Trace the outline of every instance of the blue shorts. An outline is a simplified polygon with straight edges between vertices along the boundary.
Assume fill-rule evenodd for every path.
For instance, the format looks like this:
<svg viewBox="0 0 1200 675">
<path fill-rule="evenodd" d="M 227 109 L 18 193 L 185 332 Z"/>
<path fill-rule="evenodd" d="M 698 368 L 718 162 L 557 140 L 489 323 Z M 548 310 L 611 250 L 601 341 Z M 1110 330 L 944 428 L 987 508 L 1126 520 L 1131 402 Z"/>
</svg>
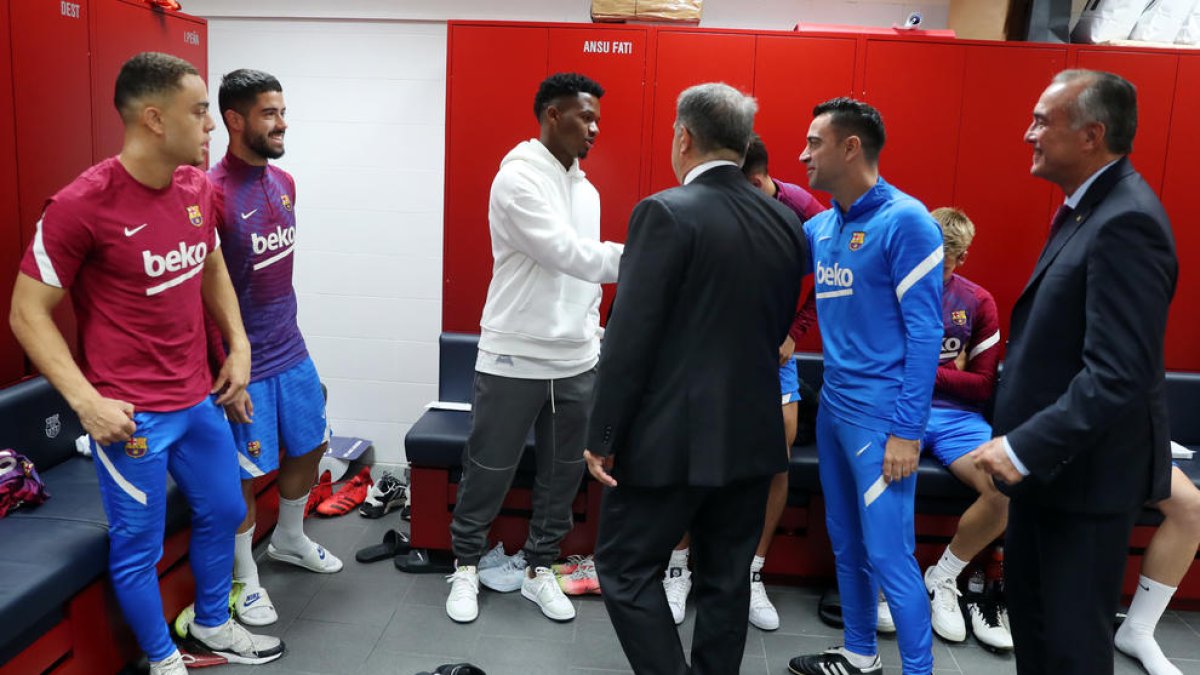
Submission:
<svg viewBox="0 0 1200 675">
<path fill-rule="evenodd" d="M 947 468 L 955 461 L 993 438 L 992 429 L 982 415 L 976 412 L 934 407 L 931 411 L 922 444 L 928 450 Z"/>
<path fill-rule="evenodd" d="M 786 364 L 779 368 L 779 375 L 781 390 L 781 405 L 785 405 L 801 400 L 797 366 L 794 359 L 789 359 Z"/>
<path fill-rule="evenodd" d="M 237 446 L 242 479 L 249 480 L 278 469 L 281 444 L 289 457 L 306 455 L 328 441 L 329 435 L 324 398 L 319 377 L 311 358 L 306 359 L 282 373 L 252 383 L 247 387 L 253 406 L 252 422 L 248 424 L 230 423 Z"/>
</svg>

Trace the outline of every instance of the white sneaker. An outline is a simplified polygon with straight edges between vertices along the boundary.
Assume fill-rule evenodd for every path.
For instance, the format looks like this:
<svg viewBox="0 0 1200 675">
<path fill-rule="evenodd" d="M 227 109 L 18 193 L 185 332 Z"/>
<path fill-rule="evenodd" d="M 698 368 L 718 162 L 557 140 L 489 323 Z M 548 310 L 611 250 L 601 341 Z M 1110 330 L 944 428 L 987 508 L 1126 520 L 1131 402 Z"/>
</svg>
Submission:
<svg viewBox="0 0 1200 675">
<path fill-rule="evenodd" d="M 446 603 L 446 613 L 454 621 L 460 623 L 469 623 L 478 618 L 478 602 L 477 598 L 480 581 L 476 566 L 458 566 L 454 573 L 447 576 L 447 580 L 451 587 Z"/>
<path fill-rule="evenodd" d="M 275 623 L 279 619 L 276 611 L 265 588 L 260 587 L 251 589 L 243 587 L 238 595 L 232 611 L 240 623 L 250 626 L 261 626 Z"/>
<path fill-rule="evenodd" d="M 686 601 L 692 585 L 690 578 L 692 573 L 685 567 L 668 567 L 665 573 L 663 583 L 666 596 L 675 624 L 679 625 L 684 621 L 686 608 Z"/>
<path fill-rule="evenodd" d="M 184 661 L 179 651 L 177 649 L 172 655 L 161 661 L 157 662 L 151 662 L 149 671 L 150 675 L 187 675 L 188 672 Z"/>
<path fill-rule="evenodd" d="M 268 545 L 267 555 L 272 559 L 291 564 L 319 573 L 336 573 L 344 567 L 341 560 L 318 544 L 310 541 L 311 546 L 304 553 L 299 553 L 277 547 L 273 542 Z"/>
<path fill-rule="evenodd" d="M 568 621 L 574 619 L 576 615 L 576 611 L 573 605 L 563 592 L 552 570 L 546 567 L 536 567 L 534 577 L 526 576 L 521 585 L 521 592 L 523 597 L 537 604 L 545 616 L 555 621 Z"/>
<path fill-rule="evenodd" d="M 764 631 L 772 631 L 778 629 L 780 624 L 779 617 L 776 609 L 768 597 L 764 585 L 758 572 L 751 572 L 749 619 L 750 624 Z"/>
<path fill-rule="evenodd" d="M 196 626 L 194 622 L 189 628 L 189 637 L 210 651 L 225 658 L 229 663 L 248 664 L 264 664 L 275 660 L 283 655 L 285 648 L 283 642 L 278 638 L 253 634 L 231 618 L 219 628 L 217 633 L 207 638 L 201 638 L 196 633 Z"/>
<path fill-rule="evenodd" d="M 1001 604 L 985 598 L 973 598 L 967 602 L 967 611 L 971 620 L 972 631 L 979 642 L 986 648 L 993 651 L 1011 651 L 1013 647 L 1013 640 L 1010 632 L 1005 627 L 1001 619 Z"/>
<path fill-rule="evenodd" d="M 877 633 L 890 634 L 897 632 L 893 617 L 884 595 L 880 592 L 878 600 L 877 611 Z"/>
<path fill-rule="evenodd" d="M 481 557 L 476 568 L 480 571 L 502 565 L 508 558 L 504 550 L 503 542 L 498 542 L 495 546 Z"/>
<path fill-rule="evenodd" d="M 931 619 L 933 631 L 944 640 L 952 642 L 961 642 L 966 640 L 966 630 L 965 621 L 958 600 L 961 593 L 954 578 L 934 574 L 936 567 L 931 567 L 926 570 L 924 581 L 931 600 Z"/>
<path fill-rule="evenodd" d="M 525 559 L 523 551 L 519 551 L 512 556 L 507 558 L 502 564 L 487 568 L 479 568 L 479 582 L 490 589 L 500 592 L 511 592 L 520 589 L 526 576 L 526 569 L 528 565 Z"/>
</svg>

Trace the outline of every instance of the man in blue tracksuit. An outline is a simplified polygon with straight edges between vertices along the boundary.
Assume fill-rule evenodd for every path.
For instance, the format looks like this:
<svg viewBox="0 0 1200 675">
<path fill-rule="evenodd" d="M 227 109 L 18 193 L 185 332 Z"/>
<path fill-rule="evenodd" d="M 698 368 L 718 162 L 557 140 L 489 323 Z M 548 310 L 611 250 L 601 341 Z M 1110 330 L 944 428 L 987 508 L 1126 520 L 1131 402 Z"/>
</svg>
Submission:
<svg viewBox="0 0 1200 675">
<path fill-rule="evenodd" d="M 795 657 L 788 666 L 793 673 L 808 675 L 882 673 L 876 643 L 877 593 L 881 585 L 895 619 L 904 675 L 928 675 L 933 667 L 929 600 L 914 553 L 914 500 L 920 443 L 929 413 L 943 330 L 941 301 L 943 242 L 938 226 L 921 203 L 891 186 L 879 176 L 878 158 L 885 139 L 883 120 L 871 105 L 841 97 L 816 106 L 801 159 L 807 166 L 810 186 L 831 193 L 835 207 L 806 222 L 805 231 L 812 249 L 816 298 L 824 351 L 824 380 L 817 423 L 820 476 L 826 504 L 828 529 L 834 552 L 845 625 L 845 645 L 822 653 Z"/>
</svg>

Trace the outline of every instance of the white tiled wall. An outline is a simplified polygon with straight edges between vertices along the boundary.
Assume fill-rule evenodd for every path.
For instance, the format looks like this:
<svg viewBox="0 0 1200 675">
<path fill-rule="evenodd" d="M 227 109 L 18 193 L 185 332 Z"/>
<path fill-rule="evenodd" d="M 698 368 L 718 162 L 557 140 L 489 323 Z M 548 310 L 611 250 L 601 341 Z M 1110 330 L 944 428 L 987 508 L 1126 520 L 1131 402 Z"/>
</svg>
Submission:
<svg viewBox="0 0 1200 675">
<path fill-rule="evenodd" d="M 298 224 L 296 274 L 301 326 L 315 361 L 330 391 L 329 412 L 335 433 L 373 439 L 378 463 L 403 462 L 403 436 L 436 394 L 441 307 L 446 35 L 446 19 L 489 19 L 588 22 L 589 0 L 448 0 L 444 1 L 346 0 L 190 0 L 186 10 L 209 19 L 209 70 L 214 104 L 221 74 L 242 66 L 273 72 L 283 82 L 288 110 L 287 154 L 278 164 L 296 175 Z M 901 22 L 910 10 L 921 9 L 926 28 L 945 27 L 949 0 L 910 2 L 835 0 L 705 0 L 703 27 L 790 29 L 797 21 L 885 26 Z M 223 154 L 227 140 L 219 122 L 212 146 L 214 159 Z"/>
</svg>

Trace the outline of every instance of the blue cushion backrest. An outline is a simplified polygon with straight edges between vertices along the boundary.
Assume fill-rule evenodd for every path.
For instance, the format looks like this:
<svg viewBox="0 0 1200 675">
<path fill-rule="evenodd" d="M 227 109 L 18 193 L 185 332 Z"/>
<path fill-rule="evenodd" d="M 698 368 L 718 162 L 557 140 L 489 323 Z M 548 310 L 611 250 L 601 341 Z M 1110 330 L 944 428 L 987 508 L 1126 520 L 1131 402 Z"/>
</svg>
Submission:
<svg viewBox="0 0 1200 675">
<path fill-rule="evenodd" d="M 478 334 L 452 333 L 442 333 L 439 339 L 440 354 L 439 375 L 439 400 L 449 402 L 472 402 L 472 397 L 477 347 L 479 338 Z"/>
<path fill-rule="evenodd" d="M 0 448 L 11 448 L 28 457 L 42 473 L 76 455 L 74 440 L 84 432 L 78 418 L 65 401 L 44 377 L 37 377 L 0 390 Z"/>
<path fill-rule="evenodd" d="M 1166 374 L 1166 391 L 1171 433 L 1171 438 L 1177 442 L 1190 446 L 1200 445 L 1200 373 L 1171 372 Z"/>
</svg>

